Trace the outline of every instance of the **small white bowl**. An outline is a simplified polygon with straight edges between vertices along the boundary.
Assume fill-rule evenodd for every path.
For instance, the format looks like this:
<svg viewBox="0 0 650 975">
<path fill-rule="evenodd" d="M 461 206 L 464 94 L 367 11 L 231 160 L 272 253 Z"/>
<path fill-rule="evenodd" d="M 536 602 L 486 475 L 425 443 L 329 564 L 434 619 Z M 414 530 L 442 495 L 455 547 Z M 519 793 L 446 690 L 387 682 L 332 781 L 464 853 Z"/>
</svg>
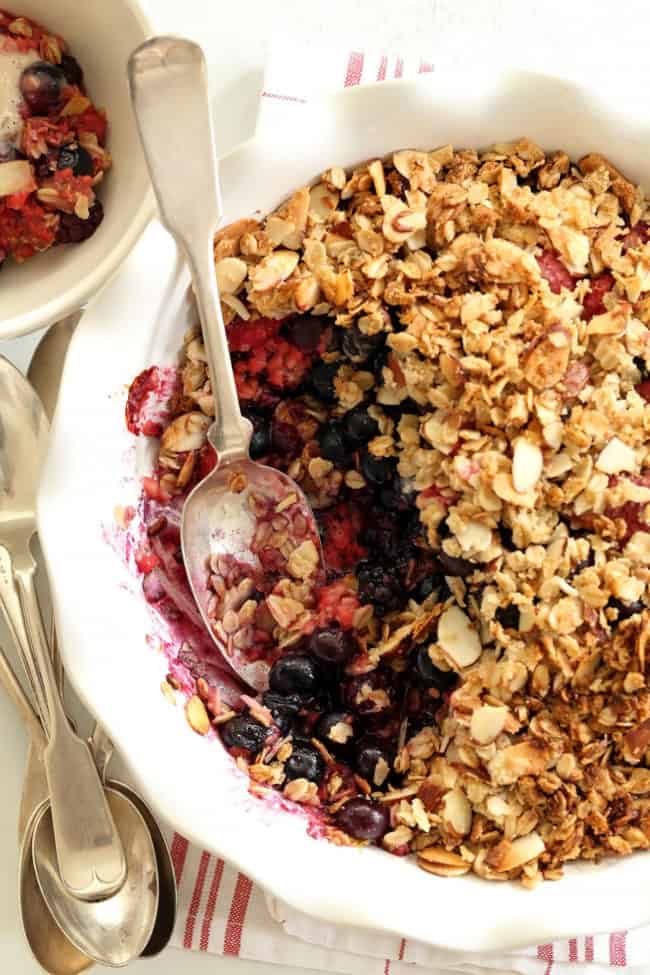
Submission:
<svg viewBox="0 0 650 975">
<path fill-rule="evenodd" d="M 124 431 L 125 386 L 146 365 L 174 362 L 188 318 L 187 275 L 169 238 L 154 224 L 119 280 L 89 308 L 70 347 L 39 503 L 41 537 L 50 572 L 65 666 L 81 697 L 102 720 L 154 806 L 186 837 L 227 859 L 286 903 L 326 921 L 383 930 L 446 948 L 469 951 L 497 951 L 584 933 L 619 930 L 650 923 L 650 901 L 643 896 L 650 867 L 650 853 L 567 867 L 565 880 L 529 891 L 511 883 L 489 883 L 472 876 L 444 880 L 419 870 L 411 858 L 399 859 L 376 849 L 340 848 L 310 837 L 301 818 L 249 797 L 246 780 L 220 745 L 192 733 L 180 707 L 172 708 L 158 689 L 168 667 L 165 655 L 156 651 L 169 635 L 154 629 L 140 587 L 109 543 L 115 538 L 115 506 L 136 503 L 147 451 Z M 527 134 L 548 149 L 565 148 L 575 159 L 588 151 L 603 151 L 633 179 L 650 186 L 645 86 L 599 77 L 586 89 L 562 79 L 464 66 L 461 72 L 440 71 L 417 82 L 382 83 L 295 108 L 222 162 L 222 182 L 227 221 L 271 209 L 296 188 L 332 164 L 347 165 L 403 147 L 432 147 L 451 142 L 460 147 L 479 147 Z"/>
<path fill-rule="evenodd" d="M 83 69 L 90 96 L 96 105 L 106 110 L 109 124 L 108 147 L 113 157 L 113 166 L 98 189 L 105 213 L 104 220 L 94 235 L 83 243 L 53 248 L 20 264 L 8 259 L 2 270 L 0 285 L 0 339 L 10 338 L 45 326 L 80 308 L 99 290 L 131 250 L 153 213 L 153 198 L 130 105 L 126 75 L 127 59 L 132 50 L 151 33 L 147 20 L 135 0 L 56 0 L 7 0 L 7 6 L 14 13 L 31 18 L 64 38 Z"/>
</svg>

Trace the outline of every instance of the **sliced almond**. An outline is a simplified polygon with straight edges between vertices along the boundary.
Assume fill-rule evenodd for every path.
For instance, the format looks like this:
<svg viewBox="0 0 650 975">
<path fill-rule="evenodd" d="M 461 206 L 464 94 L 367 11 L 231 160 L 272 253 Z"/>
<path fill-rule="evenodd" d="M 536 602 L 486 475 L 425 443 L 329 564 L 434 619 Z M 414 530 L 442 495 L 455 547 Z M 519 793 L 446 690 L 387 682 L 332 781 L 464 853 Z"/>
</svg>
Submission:
<svg viewBox="0 0 650 975">
<path fill-rule="evenodd" d="M 210 730 L 210 718 L 203 702 L 200 697 L 193 695 L 187 702 L 185 710 L 187 720 L 190 726 L 197 734 L 204 735 Z"/>
<path fill-rule="evenodd" d="M 423 211 L 413 210 L 404 206 L 402 202 L 398 201 L 397 205 L 392 206 L 386 211 L 382 227 L 383 233 L 386 239 L 394 243 L 403 243 L 415 232 L 426 227 L 426 215 Z"/>
<path fill-rule="evenodd" d="M 513 451 L 512 478 L 515 490 L 520 493 L 525 493 L 536 486 L 542 473 L 543 463 L 543 457 L 542 452 L 538 445 L 525 437 L 520 437 L 515 440 Z"/>
<path fill-rule="evenodd" d="M 635 451 L 617 437 L 615 435 L 602 450 L 597 460 L 595 465 L 598 470 L 608 474 L 615 474 L 624 471 L 634 471 L 637 467 Z"/>
<path fill-rule="evenodd" d="M 485 745 L 494 741 L 503 730 L 508 716 L 508 711 L 506 707 L 483 705 L 473 711 L 470 723 L 470 733 L 472 738 L 477 744 Z"/>
<path fill-rule="evenodd" d="M 247 273 L 247 266 L 243 260 L 233 257 L 226 257 L 216 263 L 215 268 L 217 278 L 217 282 L 221 295 L 228 294 L 235 294 L 239 289 L 245 280 Z"/>
<path fill-rule="evenodd" d="M 299 255 L 293 251 L 285 250 L 279 250 L 272 253 L 261 261 L 250 273 L 250 280 L 255 291 L 267 291 L 289 278 L 298 264 Z"/>
<path fill-rule="evenodd" d="M 468 616 L 457 605 L 453 605 L 444 611 L 439 620 L 438 627 L 437 642 L 452 664 L 459 668 L 467 667 L 476 662 L 481 655 L 482 647 L 478 633 Z"/>
<path fill-rule="evenodd" d="M 645 565 L 650 565 L 650 533 L 643 531 L 638 531 L 631 536 L 624 550 L 624 555 L 633 561 Z"/>
<path fill-rule="evenodd" d="M 386 185 L 382 161 L 377 159 L 370 163 L 368 167 L 368 170 L 372 179 L 377 196 L 382 197 L 386 192 Z"/>
<path fill-rule="evenodd" d="M 533 831 L 525 836 L 520 837 L 512 841 L 504 840 L 491 849 L 486 858 L 488 865 L 498 872 L 508 871 L 516 868 L 537 858 L 545 849 L 544 842 L 537 832 Z"/>
<path fill-rule="evenodd" d="M 200 449 L 206 441 L 206 435 L 211 422 L 210 418 L 199 412 L 194 412 L 180 415 L 164 430 L 161 440 L 161 446 L 163 450 L 171 451 L 176 453 Z"/>
<path fill-rule="evenodd" d="M 311 188 L 310 193 L 309 212 L 311 217 L 320 222 L 329 222 L 339 203 L 339 194 L 329 188 L 324 183 L 320 183 Z"/>
<path fill-rule="evenodd" d="M 464 525 L 456 534 L 459 544 L 463 550 L 481 552 L 488 548 L 492 541 L 492 530 L 486 525 L 481 522 L 475 521 L 470 521 Z"/>
<path fill-rule="evenodd" d="M 419 867 L 428 872 L 444 877 L 460 876 L 467 873 L 471 868 L 471 864 L 466 861 L 458 854 L 448 851 L 441 847 L 428 847 L 418 853 L 417 862 Z"/>
<path fill-rule="evenodd" d="M 470 803 L 462 790 L 457 787 L 448 791 L 444 797 L 442 805 L 441 814 L 443 819 L 453 830 L 459 836 L 465 836 L 470 832 L 472 821 L 472 812 Z"/>
</svg>

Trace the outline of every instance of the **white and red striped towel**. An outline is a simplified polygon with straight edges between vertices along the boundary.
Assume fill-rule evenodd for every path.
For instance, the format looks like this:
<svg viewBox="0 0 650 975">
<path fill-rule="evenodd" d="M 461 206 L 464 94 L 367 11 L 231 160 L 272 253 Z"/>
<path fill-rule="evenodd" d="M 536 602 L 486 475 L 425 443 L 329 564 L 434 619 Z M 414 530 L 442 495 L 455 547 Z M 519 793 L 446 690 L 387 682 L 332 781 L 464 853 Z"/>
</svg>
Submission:
<svg viewBox="0 0 650 975">
<path fill-rule="evenodd" d="M 500 956 L 439 951 L 428 946 L 389 935 L 319 923 L 269 896 L 221 859 L 192 847 L 176 833 L 170 837 L 172 855 L 179 884 L 179 918 L 172 943 L 177 947 L 300 968 L 355 975 L 408 975 L 416 964 L 438 975 L 477 975 L 481 972 L 529 975 L 602 975 L 606 969 L 625 969 L 627 975 L 650 975 L 650 929 L 583 937 L 537 946 Z M 258 125 L 273 125 L 306 104 L 320 91 L 391 79 L 411 77 L 434 70 L 432 62 L 404 54 L 326 51 L 311 44 L 273 44 L 265 74 Z"/>
</svg>

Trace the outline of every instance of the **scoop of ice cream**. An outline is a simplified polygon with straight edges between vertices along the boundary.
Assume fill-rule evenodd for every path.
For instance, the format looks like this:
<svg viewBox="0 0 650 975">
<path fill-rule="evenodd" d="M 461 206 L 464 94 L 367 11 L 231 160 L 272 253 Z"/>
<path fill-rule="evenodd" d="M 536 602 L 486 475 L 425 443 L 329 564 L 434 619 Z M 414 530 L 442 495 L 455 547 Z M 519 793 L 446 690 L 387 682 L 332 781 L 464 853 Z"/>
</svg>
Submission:
<svg viewBox="0 0 650 975">
<path fill-rule="evenodd" d="M 21 52 L 0 51 L 0 161 L 10 156 L 12 148 L 18 143 L 22 129 L 23 121 L 19 110 L 22 98 L 20 90 L 20 78 L 23 70 L 39 59 L 35 51 Z"/>
</svg>

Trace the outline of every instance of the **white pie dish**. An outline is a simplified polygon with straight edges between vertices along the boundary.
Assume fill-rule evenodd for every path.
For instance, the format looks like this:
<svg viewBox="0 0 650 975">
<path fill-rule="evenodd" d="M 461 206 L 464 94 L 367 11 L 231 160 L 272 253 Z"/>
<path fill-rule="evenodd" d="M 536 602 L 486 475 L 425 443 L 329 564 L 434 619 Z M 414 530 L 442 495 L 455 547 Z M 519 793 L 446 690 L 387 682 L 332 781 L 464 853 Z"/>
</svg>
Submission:
<svg viewBox="0 0 650 975">
<path fill-rule="evenodd" d="M 443 947 L 469 951 L 493 951 L 601 930 L 619 930 L 650 922 L 650 909 L 638 895 L 648 870 L 643 855 L 567 868 L 565 880 L 529 892 L 509 883 L 490 884 L 472 877 L 445 880 L 423 873 L 412 863 L 375 850 L 341 849 L 307 836 L 302 819 L 249 799 L 246 784 L 219 745 L 196 736 L 188 727 L 181 708 L 172 709 L 159 691 L 167 661 L 146 643 L 153 626 L 144 600 L 105 537 L 116 504 L 131 504 L 137 495 L 136 467 L 145 461 L 146 450 L 135 451 L 123 423 L 124 387 L 144 366 L 174 361 L 189 311 L 186 302 L 187 276 L 170 241 L 153 226 L 135 264 L 88 310 L 71 345 L 40 497 L 40 528 L 51 575 L 65 664 L 77 689 L 123 751 L 149 799 L 181 833 L 231 861 L 283 901 L 327 921 L 384 930 Z M 347 165 L 401 147 L 453 144 L 474 147 L 526 135 L 550 149 L 565 148 L 574 158 L 591 151 L 602 151 L 632 179 L 650 187 L 650 165 L 644 145 L 642 98 L 625 101 L 625 116 L 618 112 L 614 86 L 604 83 L 597 94 L 558 78 L 464 70 L 462 74 L 444 71 L 416 82 L 386 83 L 354 90 L 308 105 L 272 133 L 262 132 L 223 161 L 222 176 L 227 221 L 271 209 L 291 191 L 331 164 Z M 139 281 L 141 296 L 134 300 L 133 283 Z"/>
<path fill-rule="evenodd" d="M 58 320 L 82 307 L 102 286 L 119 266 L 139 237 L 153 213 L 153 197 L 130 105 L 126 75 L 126 64 L 130 52 L 150 34 L 148 21 L 135 0 L 85 0 L 81 3 L 75 0 L 7 0 L 7 9 L 32 19 L 64 37 L 83 68 L 89 92 L 95 104 L 106 110 L 109 124 L 107 145 L 113 157 L 113 165 L 98 191 L 106 213 L 102 224 L 91 238 L 81 244 L 53 248 L 20 264 L 9 259 L 3 268 L 0 286 L 0 340 L 27 333 Z"/>
</svg>

